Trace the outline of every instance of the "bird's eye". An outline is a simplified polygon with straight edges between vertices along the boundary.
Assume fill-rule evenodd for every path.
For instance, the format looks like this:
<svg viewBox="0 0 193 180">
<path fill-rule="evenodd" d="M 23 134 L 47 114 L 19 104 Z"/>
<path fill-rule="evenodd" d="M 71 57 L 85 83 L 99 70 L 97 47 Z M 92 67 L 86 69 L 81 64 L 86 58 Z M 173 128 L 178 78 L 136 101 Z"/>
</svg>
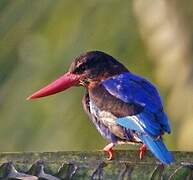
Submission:
<svg viewBox="0 0 193 180">
<path fill-rule="evenodd" d="M 81 65 L 80 67 L 79 65 L 79 70 L 82 71 L 84 71 L 86 69 L 85 65 Z"/>
<path fill-rule="evenodd" d="M 85 66 L 83 65 L 81 66 L 80 67 L 80 68 L 82 71 L 85 70 Z"/>
<path fill-rule="evenodd" d="M 81 72 L 85 71 L 86 67 L 85 65 L 80 65 L 80 66 L 76 68 L 75 72 L 79 73 L 83 73 Z"/>
</svg>

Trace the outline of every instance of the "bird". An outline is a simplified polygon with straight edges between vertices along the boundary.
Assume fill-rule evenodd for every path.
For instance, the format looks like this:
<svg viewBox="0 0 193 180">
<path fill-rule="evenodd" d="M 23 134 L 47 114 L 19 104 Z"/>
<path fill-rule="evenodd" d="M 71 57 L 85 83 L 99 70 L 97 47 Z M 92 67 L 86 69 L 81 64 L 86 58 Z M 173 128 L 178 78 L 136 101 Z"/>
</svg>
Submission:
<svg viewBox="0 0 193 180">
<path fill-rule="evenodd" d="M 113 149 L 116 145 L 123 144 L 137 144 L 141 145 L 139 151 L 139 158 L 142 160 L 147 149 L 149 149 L 156 158 L 163 164 L 170 164 L 174 162 L 174 158 L 171 152 L 168 150 L 163 141 L 163 137 L 164 133 L 170 133 L 171 131 L 169 121 L 163 107 L 163 102 L 155 86 L 151 82 L 127 69 L 123 64 L 110 55 L 104 52 L 95 50 L 83 53 L 74 59 L 68 71 L 57 79 L 34 93 L 26 99 L 31 100 L 55 94 L 74 86 L 83 86 L 85 89 L 85 93 L 82 102 L 84 109 L 90 120 L 91 120 L 98 131 L 109 143 L 102 150 L 108 154 L 108 160 L 114 159 Z"/>
</svg>

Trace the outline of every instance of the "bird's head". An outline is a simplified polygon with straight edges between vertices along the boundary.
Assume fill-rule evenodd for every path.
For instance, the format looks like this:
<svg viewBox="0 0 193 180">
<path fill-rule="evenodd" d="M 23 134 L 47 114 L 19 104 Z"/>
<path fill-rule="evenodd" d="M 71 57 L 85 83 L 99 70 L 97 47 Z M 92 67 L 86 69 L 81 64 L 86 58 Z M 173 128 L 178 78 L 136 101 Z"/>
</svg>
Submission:
<svg viewBox="0 0 193 180">
<path fill-rule="evenodd" d="M 93 83 L 100 83 L 102 80 L 110 78 L 112 76 L 119 74 L 123 72 L 128 71 L 125 67 L 111 56 L 103 52 L 97 51 L 92 51 L 81 55 L 74 60 L 69 69 L 68 72 L 63 75 L 53 82 L 34 93 L 26 99 L 34 99 L 42 97 L 51 95 L 65 90 L 73 86 L 83 86 L 87 88 Z"/>
</svg>

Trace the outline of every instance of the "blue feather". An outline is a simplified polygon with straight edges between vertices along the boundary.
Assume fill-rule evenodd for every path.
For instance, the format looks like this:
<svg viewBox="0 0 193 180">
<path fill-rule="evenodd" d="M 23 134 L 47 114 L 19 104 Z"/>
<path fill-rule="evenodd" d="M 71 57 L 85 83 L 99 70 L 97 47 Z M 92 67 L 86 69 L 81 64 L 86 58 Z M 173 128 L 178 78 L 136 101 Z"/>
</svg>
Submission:
<svg viewBox="0 0 193 180">
<path fill-rule="evenodd" d="M 118 124 L 128 129 L 134 130 L 140 132 L 144 132 L 144 131 L 140 125 L 138 125 L 140 124 L 136 122 L 134 118 L 131 117 L 133 116 L 129 117 L 119 118 L 116 120 L 117 124 Z"/>
<path fill-rule="evenodd" d="M 141 77 L 129 72 L 126 72 L 103 81 L 102 83 L 106 90 L 112 95 L 127 103 L 132 104 L 135 106 L 136 104 L 144 108 L 144 113 L 135 115 L 139 118 L 138 119 L 146 126 L 144 127 L 150 134 L 155 135 L 159 135 L 163 133 L 163 131 L 170 133 L 170 128 L 167 116 L 166 115 L 163 110 L 163 105 L 160 97 L 159 94 L 154 85 L 153 85 L 148 81 Z"/>
<path fill-rule="evenodd" d="M 116 120 L 117 124 L 130 130 L 134 130 L 143 143 L 148 146 L 148 147 L 157 158 L 162 162 L 166 164 L 171 164 L 174 160 L 172 154 L 168 151 L 161 138 L 165 131 L 170 133 L 170 128 L 167 116 L 166 115 L 163 110 L 163 105 L 160 97 L 158 92 L 153 84 L 141 77 L 136 75 L 129 72 L 126 72 L 103 81 L 102 83 L 105 88 L 110 94 L 119 99 L 127 103 L 131 104 L 135 106 L 136 104 L 142 107 L 143 110 L 137 114 L 130 116 L 119 118 Z"/>
<path fill-rule="evenodd" d="M 124 117 L 122 118 L 118 118 L 116 121 L 118 124 L 128 129 L 135 130 L 141 140 L 159 160 L 165 164 L 169 164 L 173 162 L 174 160 L 173 156 L 172 155 L 167 149 L 163 142 L 161 137 L 158 135 L 162 134 L 160 132 L 161 128 L 159 124 L 155 122 L 154 116 L 152 116 L 152 114 L 145 111 L 141 113 L 136 115 Z"/>
<path fill-rule="evenodd" d="M 102 83 L 109 93 L 125 102 L 130 103 L 135 103 L 145 107 L 151 112 L 157 113 L 158 111 L 162 110 L 163 107 L 161 99 L 158 92 L 157 91 L 153 84 L 141 77 L 129 72 L 128 72 L 115 76 L 102 82 Z"/>
<path fill-rule="evenodd" d="M 150 150 L 162 163 L 167 164 L 172 164 L 170 163 L 174 162 L 174 158 L 172 154 L 168 151 L 161 138 L 157 139 L 155 139 L 147 135 L 143 134 L 142 135 L 141 133 L 140 138 L 143 142 L 143 143 L 147 145 L 147 146 Z"/>
<path fill-rule="evenodd" d="M 149 113 L 149 112 L 145 110 L 140 113 L 132 116 L 122 117 L 124 118 L 118 118 L 116 122 L 120 125 L 129 129 L 135 130 L 139 132 L 144 132 L 150 135 L 150 136 L 154 136 L 154 137 L 158 136 L 163 133 L 161 132 L 163 131 L 160 124 L 156 121 L 155 116 L 151 113 Z"/>
<path fill-rule="evenodd" d="M 145 109 L 143 109 L 145 110 L 140 113 L 136 115 L 137 118 L 140 122 L 146 133 L 148 133 L 150 135 L 155 137 L 158 136 L 163 133 L 163 132 L 160 122 L 159 124 L 154 115 L 154 114 L 149 112 Z"/>
<path fill-rule="evenodd" d="M 163 129 L 168 133 L 172 132 L 171 131 L 170 124 L 169 126 L 169 121 L 166 114 L 162 111 L 163 112 L 159 112 L 156 114 L 157 118 L 162 126 Z"/>
</svg>

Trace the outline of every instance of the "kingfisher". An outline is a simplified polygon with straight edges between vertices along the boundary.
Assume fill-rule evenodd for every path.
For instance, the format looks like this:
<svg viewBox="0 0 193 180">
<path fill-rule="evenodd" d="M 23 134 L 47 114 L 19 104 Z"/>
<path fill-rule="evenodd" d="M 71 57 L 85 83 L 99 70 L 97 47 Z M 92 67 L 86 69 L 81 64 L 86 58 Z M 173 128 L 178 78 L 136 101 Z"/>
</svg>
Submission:
<svg viewBox="0 0 193 180">
<path fill-rule="evenodd" d="M 140 144 L 139 157 L 141 160 L 144 156 L 146 149 L 149 149 L 154 155 L 158 159 L 164 164 L 170 164 L 174 161 L 174 157 L 164 144 L 162 136 L 166 133 L 170 133 L 171 131 L 168 119 L 166 113 L 164 112 L 162 100 L 155 86 L 150 82 L 144 78 L 131 72 L 122 64 L 114 58 L 106 53 L 99 51 L 91 51 L 82 54 L 74 59 L 67 73 L 66 73 L 46 86 L 37 91 L 27 98 L 28 100 L 35 99 L 51 95 L 65 90 L 73 86 L 83 86 L 85 89 L 85 93 L 82 102 L 85 111 L 101 135 L 110 143 L 102 149 L 108 154 L 108 160 L 112 160 L 114 158 L 113 153 L 113 149 L 115 145 L 124 144 Z"/>
</svg>

